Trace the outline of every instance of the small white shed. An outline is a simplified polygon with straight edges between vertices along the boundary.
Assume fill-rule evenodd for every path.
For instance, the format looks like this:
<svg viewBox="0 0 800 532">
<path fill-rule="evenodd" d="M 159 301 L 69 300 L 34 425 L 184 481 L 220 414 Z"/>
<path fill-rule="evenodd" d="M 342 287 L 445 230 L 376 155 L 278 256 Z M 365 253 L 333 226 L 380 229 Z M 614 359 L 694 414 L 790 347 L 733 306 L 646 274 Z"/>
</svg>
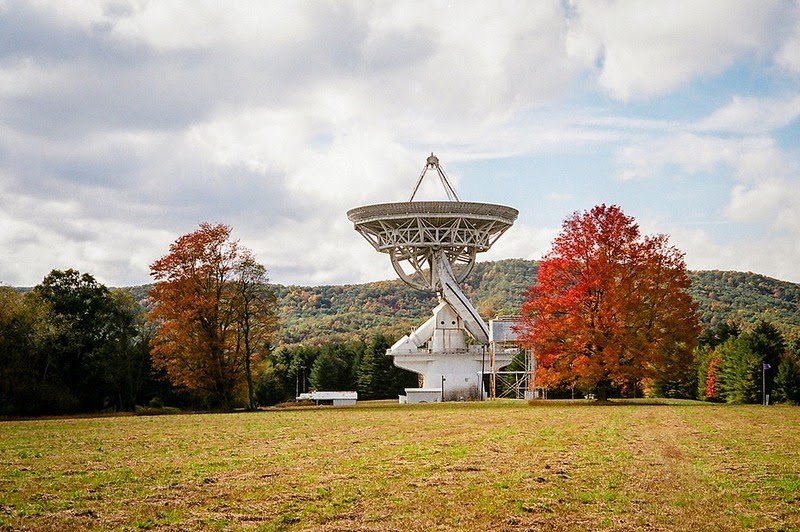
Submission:
<svg viewBox="0 0 800 532">
<path fill-rule="evenodd" d="M 406 395 L 399 395 L 399 404 L 409 404 L 428 403 L 441 402 L 442 392 L 442 388 L 405 388 Z"/>
<path fill-rule="evenodd" d="M 334 406 L 352 406 L 356 404 L 358 395 L 356 391 L 313 391 L 315 392 L 303 393 L 297 397 L 297 401 L 310 400 L 314 401 L 318 404 L 321 402 L 330 403 Z"/>
</svg>

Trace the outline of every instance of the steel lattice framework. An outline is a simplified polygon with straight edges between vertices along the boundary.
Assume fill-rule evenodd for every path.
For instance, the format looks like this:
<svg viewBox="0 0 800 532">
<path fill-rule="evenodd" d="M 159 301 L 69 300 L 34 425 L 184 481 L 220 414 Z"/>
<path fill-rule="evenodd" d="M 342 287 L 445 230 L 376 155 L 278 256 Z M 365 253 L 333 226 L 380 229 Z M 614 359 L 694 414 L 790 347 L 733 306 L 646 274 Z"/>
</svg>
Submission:
<svg viewBox="0 0 800 532">
<path fill-rule="evenodd" d="M 437 290 L 436 280 L 432 267 L 435 253 L 440 250 L 447 256 L 458 282 L 462 282 L 473 269 L 477 253 L 487 251 L 504 232 L 512 226 L 518 215 L 518 211 L 510 207 L 492 204 L 454 201 L 411 201 L 405 202 L 368 205 L 350 210 L 347 215 L 355 227 L 377 251 L 389 254 L 394 269 L 405 282 L 421 290 Z"/>
</svg>

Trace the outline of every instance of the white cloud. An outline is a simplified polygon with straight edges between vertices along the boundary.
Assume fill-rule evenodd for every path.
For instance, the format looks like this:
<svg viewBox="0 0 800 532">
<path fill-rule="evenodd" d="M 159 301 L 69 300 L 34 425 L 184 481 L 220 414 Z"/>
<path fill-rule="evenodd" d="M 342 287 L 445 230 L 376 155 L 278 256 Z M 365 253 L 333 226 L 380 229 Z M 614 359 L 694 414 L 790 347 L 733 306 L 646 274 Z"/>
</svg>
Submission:
<svg viewBox="0 0 800 532">
<path fill-rule="evenodd" d="M 733 242 L 721 240 L 716 232 L 704 228 L 677 226 L 663 220 L 655 224 L 642 224 L 645 232 L 664 232 L 670 235 L 670 243 L 685 252 L 687 267 L 694 270 L 733 270 L 754 272 L 784 280 L 800 282 L 800 278 L 796 265 L 800 255 L 800 241 L 789 235 L 780 235 L 767 238 L 750 238 L 738 239 Z"/>
<path fill-rule="evenodd" d="M 767 133 L 791 124 L 800 116 L 800 94 L 786 98 L 758 98 L 735 96 L 729 104 L 717 110 L 699 123 L 698 128 L 700 130 L 755 134 Z"/>
<path fill-rule="evenodd" d="M 568 201 L 573 199 L 573 195 L 568 193 L 548 193 L 546 197 L 548 200 L 561 202 Z"/>
<path fill-rule="evenodd" d="M 783 156 L 773 139 L 769 137 L 724 138 L 690 133 L 681 133 L 673 136 L 650 138 L 620 148 L 617 153 L 617 160 L 620 167 L 618 178 L 624 180 L 648 178 L 662 175 L 671 167 L 678 167 L 677 173 L 692 174 L 713 172 L 721 168 L 732 169 L 737 179 L 750 181 L 785 175 L 788 169 Z"/>
<path fill-rule="evenodd" d="M 36 0 L 30 5 L 42 14 L 88 31 L 106 31 L 119 38 L 142 42 L 160 50 L 207 48 L 233 43 L 241 47 L 258 47 L 266 44 L 277 45 L 297 39 L 310 31 L 310 18 L 315 10 L 299 9 L 296 2 L 275 0 L 268 3 L 245 0 L 233 3 L 222 3 L 205 0 L 163 0 L 156 2 L 141 0 L 102 1 L 84 0 L 65 2 Z"/>
<path fill-rule="evenodd" d="M 0 265 L 0 277 L 13 284 L 35 284 L 52 267 L 79 267 L 114 285 L 148 281 L 147 264 L 165 252 L 170 241 L 205 221 L 227 223 L 271 270 L 274 281 L 306 284 L 394 278 L 386 257 L 375 253 L 351 228 L 344 211 L 359 204 L 406 199 L 429 151 L 436 151 L 448 171 L 458 162 L 552 153 L 578 155 L 592 151 L 605 156 L 617 146 L 622 178 L 657 176 L 676 164 L 686 172 L 730 172 L 741 187 L 732 193 L 732 217 L 740 198 L 762 211 L 775 207 L 775 195 L 760 177 L 772 171 L 778 185 L 794 176 L 771 138 L 763 136 L 727 141 L 702 134 L 678 121 L 609 116 L 603 107 L 561 106 L 595 89 L 584 81 L 600 53 L 597 82 L 619 98 L 660 94 L 696 78 L 719 72 L 740 58 L 777 50 L 783 25 L 769 27 L 783 11 L 779 3 L 603 4 L 578 2 L 566 8 L 559 1 L 511 4 L 426 2 L 409 3 L 185 2 L 174 1 L 0 3 L 0 23 L 15 46 L 0 49 L 0 246 L 9 253 Z M 786 122 L 797 102 L 742 97 L 705 120 L 709 131 L 770 131 Z M 541 257 L 556 232 L 552 223 L 540 229 L 519 223 L 484 258 Z M 794 228 L 789 206 L 777 210 L 774 228 Z M 422 195 L 441 197 L 435 180 L 428 180 Z M 450 171 L 456 186 L 467 185 L 456 171 Z"/>
<path fill-rule="evenodd" d="M 740 221 L 756 221 L 767 220 L 774 231 L 783 232 L 796 236 L 800 234 L 800 195 L 793 192 L 800 189 L 800 177 L 792 178 L 768 178 L 756 183 L 735 185 L 732 190 L 730 201 L 726 209 L 726 213 L 730 219 Z"/>
<path fill-rule="evenodd" d="M 125 284 L 131 280 L 142 280 L 142 272 L 148 272 L 149 264 L 154 260 L 153 249 L 165 249 L 174 236 L 170 231 L 156 228 L 139 227 L 110 217 L 98 217 L 84 211 L 79 200 L 73 199 L 43 201 L 38 198 L 13 193 L 0 181 L 0 244 L 6 256 L 14 259 L 0 261 L 0 283 L 32 285 L 38 283 L 52 269 L 74 268 L 94 274 L 99 281 L 112 285 Z"/>
<path fill-rule="evenodd" d="M 550 250 L 552 242 L 559 230 L 554 227 L 532 227 L 518 221 L 514 226 L 501 236 L 491 250 L 479 256 L 479 260 L 496 260 L 509 257 L 539 260 Z"/>
<path fill-rule="evenodd" d="M 800 2 L 795 2 L 795 7 L 793 17 L 795 23 L 792 35 L 786 40 L 778 51 L 775 58 L 777 64 L 785 68 L 791 72 L 800 73 Z"/>
<path fill-rule="evenodd" d="M 663 94 L 698 77 L 720 73 L 747 54 L 760 54 L 774 50 L 786 28 L 784 19 L 788 5 L 780 0 L 755 0 L 732 2 L 725 0 L 650 2 L 636 2 L 576 0 L 571 3 L 574 13 L 567 40 L 568 54 L 588 66 L 597 65 L 598 82 L 615 97 L 624 100 Z"/>
<path fill-rule="evenodd" d="M 743 236 L 731 242 L 721 243 L 714 239 L 722 234 L 710 233 L 698 228 L 690 230 L 668 222 L 663 223 L 662 227 L 674 226 L 670 231 L 680 248 L 687 252 L 687 262 L 694 268 L 737 269 L 752 270 L 790 280 L 800 281 L 796 264 L 800 263 L 800 175 L 796 162 L 780 149 L 774 140 L 767 137 L 722 138 L 685 133 L 664 139 L 655 139 L 621 149 L 618 154 L 621 169 L 619 177 L 623 179 L 665 177 L 666 173 L 675 176 L 689 176 L 700 173 L 714 174 L 731 182 L 730 195 L 723 214 L 729 230 L 722 232 L 729 235 L 732 224 L 754 228 L 762 233 L 759 238 Z"/>
<path fill-rule="evenodd" d="M 7 201 L 37 201 L 44 205 L 66 194 L 75 210 L 64 225 L 74 233 L 45 237 L 58 222 L 14 212 L 26 224 L 6 224 L 6 240 L 27 232 L 40 233 L 39 246 L 56 246 L 65 261 L 98 272 L 116 284 L 147 281 L 146 261 L 140 261 L 141 272 L 110 261 L 129 226 L 133 245 L 152 260 L 166 251 L 160 230 L 176 235 L 193 229 L 199 221 L 228 222 L 276 273 L 278 281 L 319 282 L 369 278 L 362 264 L 378 265 L 372 276 L 388 274 L 387 266 L 352 229 L 345 218 L 346 209 L 365 203 L 406 199 L 429 149 L 444 155 L 445 165 L 470 155 L 471 148 L 498 145 L 491 137 L 504 134 L 502 125 L 517 112 L 559 99 L 578 71 L 564 55 L 565 20 L 559 4 L 509 5 L 501 9 L 480 2 L 455 8 L 444 2 L 405 4 L 254 2 L 226 5 L 210 2 L 13 3 L 5 14 L 17 31 L 35 27 L 35 37 L 20 32 L 20 43 L 10 60 L 0 63 L 0 79 L 16 82 L 1 94 L 0 167 L 10 173 Z M 15 268 L 9 282 L 31 284 L 41 277 Z M 426 184 L 422 195 L 438 194 L 435 182 Z M 39 248 L 41 263 L 59 262 Z"/>
</svg>

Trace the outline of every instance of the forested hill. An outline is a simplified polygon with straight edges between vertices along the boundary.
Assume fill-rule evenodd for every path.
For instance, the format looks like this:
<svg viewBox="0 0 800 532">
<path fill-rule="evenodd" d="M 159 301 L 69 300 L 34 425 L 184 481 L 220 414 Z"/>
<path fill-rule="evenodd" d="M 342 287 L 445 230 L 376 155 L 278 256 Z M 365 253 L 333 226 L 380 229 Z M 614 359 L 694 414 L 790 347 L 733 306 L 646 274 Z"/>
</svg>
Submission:
<svg viewBox="0 0 800 532">
<path fill-rule="evenodd" d="M 282 342 L 287 343 L 321 343 L 326 341 L 362 338 L 378 331 L 397 336 L 404 334 L 421 324 L 436 303 L 435 296 L 409 288 L 398 280 L 362 284 L 307 287 L 275 285 L 280 304 L 279 312 L 282 325 Z M 751 273 L 712 271 L 690 272 L 692 296 L 699 302 L 700 316 L 706 325 L 732 319 L 742 324 L 753 323 L 762 318 L 786 328 L 800 329 L 800 285 Z M 483 316 L 516 313 L 529 285 L 536 279 L 537 262 L 519 259 L 509 259 L 493 262 L 479 262 L 466 283 L 465 290 Z M 146 302 L 147 285 L 129 288 L 139 302 Z"/>
<path fill-rule="evenodd" d="M 692 283 L 691 292 L 693 297 L 699 304 L 700 316 L 704 323 L 714 324 L 718 322 L 731 319 L 740 323 L 753 323 L 761 319 L 785 326 L 800 329 L 800 284 L 779 280 L 750 272 L 722 271 L 712 270 L 689 272 Z"/>
</svg>

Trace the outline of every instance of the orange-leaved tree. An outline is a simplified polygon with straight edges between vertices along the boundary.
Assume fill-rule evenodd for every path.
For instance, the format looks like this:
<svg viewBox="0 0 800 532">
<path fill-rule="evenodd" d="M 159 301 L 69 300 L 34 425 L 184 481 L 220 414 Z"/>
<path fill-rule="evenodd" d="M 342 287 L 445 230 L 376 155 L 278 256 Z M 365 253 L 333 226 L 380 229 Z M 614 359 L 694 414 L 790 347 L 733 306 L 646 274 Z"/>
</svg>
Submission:
<svg viewBox="0 0 800 532">
<path fill-rule="evenodd" d="M 530 289 L 521 310 L 520 336 L 522 345 L 533 350 L 537 362 L 536 385 L 572 385 L 596 393 L 599 400 L 604 400 L 611 387 L 628 387 L 645 379 L 657 378 L 671 366 L 670 360 L 685 360 L 696 344 L 699 327 L 695 305 L 688 293 L 689 282 L 682 253 L 669 244 L 666 235 L 642 236 L 634 219 L 625 215 L 618 206 L 599 205 L 586 212 L 575 213 L 564 221 L 562 229 L 539 267 L 537 284 Z"/>
<path fill-rule="evenodd" d="M 151 274 L 156 282 L 150 293 L 154 306 L 148 318 L 157 324 L 152 353 L 154 367 L 165 370 L 172 384 L 199 394 L 210 406 L 230 408 L 247 392 L 247 406 L 253 407 L 253 397 L 251 368 L 256 360 L 264 355 L 276 326 L 274 297 L 268 286 L 264 267 L 256 262 L 251 252 L 230 239 L 231 227 L 202 223 L 198 230 L 179 237 L 170 247 L 169 253 L 151 264 Z"/>
</svg>

